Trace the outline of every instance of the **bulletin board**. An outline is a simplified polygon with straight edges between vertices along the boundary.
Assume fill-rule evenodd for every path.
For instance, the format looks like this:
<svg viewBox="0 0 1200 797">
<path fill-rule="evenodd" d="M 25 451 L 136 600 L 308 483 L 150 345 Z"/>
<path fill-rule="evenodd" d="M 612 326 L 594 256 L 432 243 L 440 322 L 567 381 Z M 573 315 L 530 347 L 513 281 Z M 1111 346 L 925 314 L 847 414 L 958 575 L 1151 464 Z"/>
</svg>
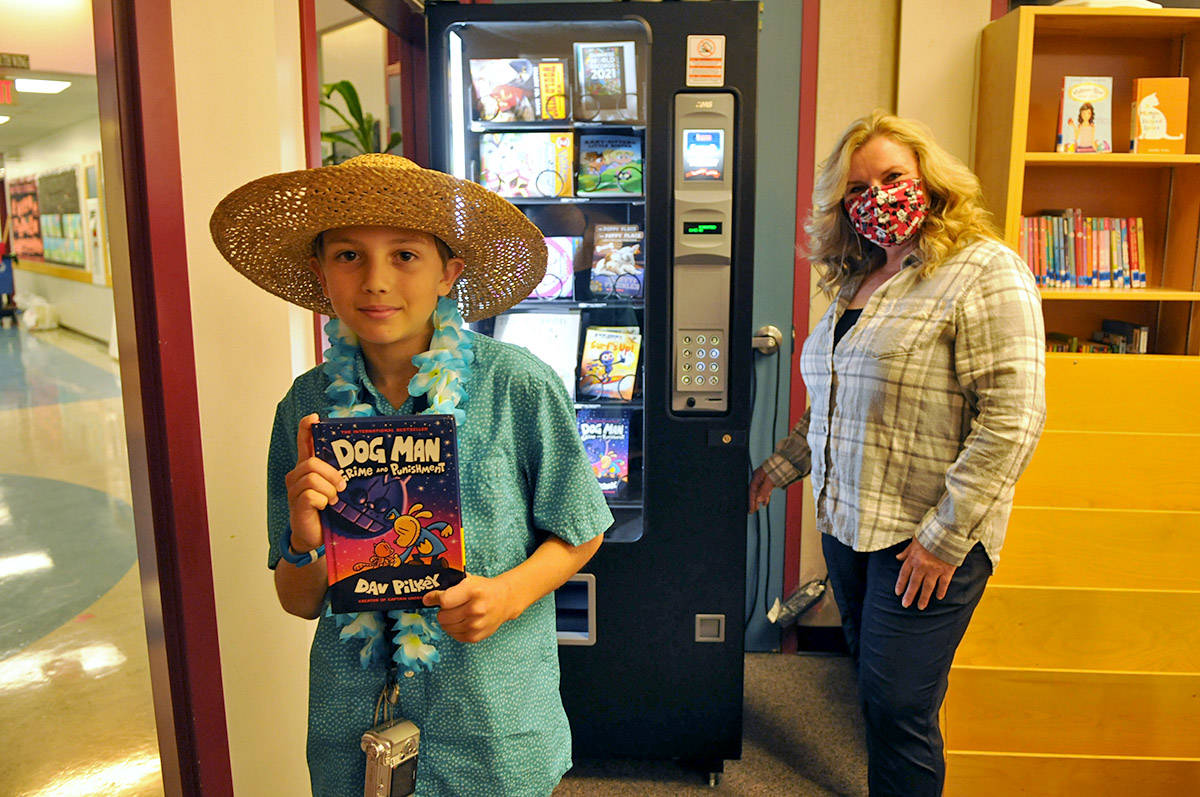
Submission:
<svg viewBox="0 0 1200 797">
<path fill-rule="evenodd" d="M 41 235 L 37 178 L 16 179 L 9 182 L 12 251 L 19 257 L 43 258 L 43 245 Z"/>
</svg>

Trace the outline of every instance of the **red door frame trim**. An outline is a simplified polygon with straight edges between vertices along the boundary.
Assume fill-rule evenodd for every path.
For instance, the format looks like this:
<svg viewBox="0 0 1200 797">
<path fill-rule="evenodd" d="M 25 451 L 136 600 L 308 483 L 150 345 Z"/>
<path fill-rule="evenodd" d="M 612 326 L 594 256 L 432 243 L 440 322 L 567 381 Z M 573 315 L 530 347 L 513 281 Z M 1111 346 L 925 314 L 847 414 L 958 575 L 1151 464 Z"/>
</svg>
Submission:
<svg viewBox="0 0 1200 797">
<path fill-rule="evenodd" d="M 1010 0 L 992 0 L 991 7 L 991 19 L 994 20 L 1000 18 L 1009 12 Z"/>
<path fill-rule="evenodd" d="M 142 583 L 164 782 L 168 794 L 232 795 L 232 786 L 212 576 L 193 344 L 176 105 L 170 4 L 154 0 L 94 0 L 93 10 L 102 129 L 106 140 L 120 150 L 105 157 L 120 157 L 128 258 L 114 258 L 112 272 L 122 361 L 121 365 Z"/>
<path fill-rule="evenodd" d="M 790 377 L 789 428 L 804 415 L 807 399 L 806 389 L 800 374 L 800 344 L 808 332 L 811 283 L 811 266 L 804 253 L 807 248 L 804 226 L 810 212 L 815 169 L 815 128 L 819 39 L 819 0 L 803 0 L 801 42 L 797 176 L 796 181 L 796 212 L 793 293 L 792 341 L 789 373 Z M 788 489 L 785 513 L 785 535 L 783 595 L 790 594 L 800 583 L 800 549 L 804 494 L 803 482 L 797 482 Z M 788 630 L 782 640 L 783 652 L 796 652 L 795 630 Z"/>
</svg>

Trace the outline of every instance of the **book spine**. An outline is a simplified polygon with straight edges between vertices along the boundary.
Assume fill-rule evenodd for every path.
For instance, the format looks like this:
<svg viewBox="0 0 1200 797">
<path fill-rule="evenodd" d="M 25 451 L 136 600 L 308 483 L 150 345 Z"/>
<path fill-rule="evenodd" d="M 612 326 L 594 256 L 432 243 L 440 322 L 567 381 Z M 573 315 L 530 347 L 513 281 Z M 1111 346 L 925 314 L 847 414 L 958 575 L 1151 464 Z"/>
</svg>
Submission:
<svg viewBox="0 0 1200 797">
<path fill-rule="evenodd" d="M 1145 288 L 1147 285 L 1147 280 L 1145 250 L 1144 225 L 1142 216 L 1135 219 L 1136 225 L 1136 241 L 1139 267 L 1137 288 Z"/>
<path fill-rule="evenodd" d="M 1103 217 L 1099 222 L 1099 239 L 1098 243 L 1099 249 L 1099 275 L 1098 288 L 1111 288 L 1111 232 L 1110 221 L 1109 217 Z"/>
<path fill-rule="evenodd" d="M 1076 284 L 1076 266 L 1074 224 L 1073 213 L 1069 212 L 1062 218 L 1063 234 L 1063 247 L 1065 258 L 1065 288 L 1074 288 Z"/>
<path fill-rule="evenodd" d="M 1099 230 L 1100 220 L 1093 216 L 1090 220 L 1090 265 L 1091 269 L 1089 281 L 1089 285 L 1094 288 L 1100 286 L 1100 260 L 1099 245 L 1100 235 Z"/>
<path fill-rule="evenodd" d="M 1030 262 L 1028 257 L 1027 246 L 1027 233 L 1028 225 L 1026 216 L 1021 216 L 1018 237 L 1018 254 L 1028 267 Z"/>
<path fill-rule="evenodd" d="M 1053 287 L 1053 250 L 1052 227 L 1052 220 L 1048 217 L 1043 216 L 1040 220 L 1041 224 L 1043 265 L 1042 271 L 1043 277 L 1043 284 L 1047 287 Z"/>
<path fill-rule="evenodd" d="M 1086 240 L 1084 221 L 1081 208 L 1076 208 L 1074 219 L 1076 266 L 1075 274 L 1076 280 L 1076 287 L 1084 287 L 1088 285 L 1085 244 Z"/>
<path fill-rule="evenodd" d="M 1123 218 L 1119 220 L 1120 222 L 1120 245 L 1122 261 L 1122 277 L 1120 287 L 1127 289 L 1131 287 L 1131 265 L 1129 243 L 1129 232 L 1128 219 Z"/>
</svg>

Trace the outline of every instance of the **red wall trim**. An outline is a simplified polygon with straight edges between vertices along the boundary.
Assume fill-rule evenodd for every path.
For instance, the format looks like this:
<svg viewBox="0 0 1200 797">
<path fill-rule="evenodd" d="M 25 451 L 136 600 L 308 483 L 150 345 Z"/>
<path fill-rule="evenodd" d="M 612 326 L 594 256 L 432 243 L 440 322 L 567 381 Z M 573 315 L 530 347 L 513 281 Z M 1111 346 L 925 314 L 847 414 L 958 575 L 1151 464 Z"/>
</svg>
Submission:
<svg viewBox="0 0 1200 797">
<path fill-rule="evenodd" d="M 156 0 L 94 0 L 95 29 L 103 128 L 118 125 L 129 258 L 113 264 L 114 290 L 132 298 L 128 308 L 118 301 L 118 311 L 132 312 L 133 318 L 119 318 L 122 351 L 137 351 L 136 365 L 123 361 L 122 370 L 136 368 L 136 373 L 122 382 L 139 386 L 139 394 L 126 399 L 128 406 L 142 409 L 134 425 L 145 437 L 131 440 L 131 471 L 131 478 L 148 486 L 154 551 L 147 551 L 139 528 L 139 557 L 153 556 L 157 571 L 149 581 L 147 563 L 142 563 L 143 589 L 158 592 L 146 600 L 159 599 L 176 750 L 163 752 L 164 766 L 178 764 L 178 788 L 186 795 L 232 795 L 232 786 L 212 578 L 189 294 L 176 105 L 170 5 Z M 175 773 L 164 771 L 164 781 L 173 785 Z"/>
<path fill-rule="evenodd" d="M 806 389 L 800 374 L 799 361 L 801 344 L 808 331 L 811 283 L 811 267 L 804 253 L 807 247 L 804 225 L 811 209 L 811 198 L 815 173 L 815 120 L 816 114 L 820 0 L 803 0 L 801 40 L 798 153 L 796 187 L 796 215 L 792 328 L 794 339 L 791 351 L 789 427 L 798 421 L 806 409 Z M 803 513 L 804 489 L 802 481 L 787 489 L 783 586 L 783 594 L 787 595 L 798 586 L 800 574 L 800 543 Z M 784 652 L 796 652 L 795 630 L 788 630 L 781 643 Z"/>
<path fill-rule="evenodd" d="M 1006 15 L 1010 9 L 1010 0 L 992 0 L 991 9 L 991 19 L 994 20 Z"/>
<path fill-rule="evenodd" d="M 300 55 L 303 126 L 307 169 L 322 166 L 320 109 L 319 44 L 316 28 L 315 0 L 299 0 L 298 5 L 300 21 Z M 312 331 L 314 342 L 315 364 L 320 364 L 324 358 L 321 334 L 321 314 L 312 313 Z"/>
</svg>

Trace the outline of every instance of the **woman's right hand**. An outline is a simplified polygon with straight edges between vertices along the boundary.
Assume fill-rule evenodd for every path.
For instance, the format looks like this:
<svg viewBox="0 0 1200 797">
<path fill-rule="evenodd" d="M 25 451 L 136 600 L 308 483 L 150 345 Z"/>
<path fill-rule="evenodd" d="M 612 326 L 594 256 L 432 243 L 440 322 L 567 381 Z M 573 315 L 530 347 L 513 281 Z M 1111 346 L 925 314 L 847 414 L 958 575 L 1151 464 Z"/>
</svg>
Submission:
<svg viewBox="0 0 1200 797">
<path fill-rule="evenodd" d="M 297 439 L 297 463 L 295 468 L 286 475 L 292 550 L 297 553 L 304 553 L 319 547 L 324 539 L 318 512 L 337 500 L 338 492 L 346 488 L 346 480 L 338 470 L 314 455 L 311 426 L 320 419 L 316 413 L 303 417 L 299 424 Z"/>
<path fill-rule="evenodd" d="M 749 489 L 749 515 L 769 504 L 772 492 L 776 486 L 766 473 L 763 467 L 759 466 L 752 474 Z"/>
</svg>

